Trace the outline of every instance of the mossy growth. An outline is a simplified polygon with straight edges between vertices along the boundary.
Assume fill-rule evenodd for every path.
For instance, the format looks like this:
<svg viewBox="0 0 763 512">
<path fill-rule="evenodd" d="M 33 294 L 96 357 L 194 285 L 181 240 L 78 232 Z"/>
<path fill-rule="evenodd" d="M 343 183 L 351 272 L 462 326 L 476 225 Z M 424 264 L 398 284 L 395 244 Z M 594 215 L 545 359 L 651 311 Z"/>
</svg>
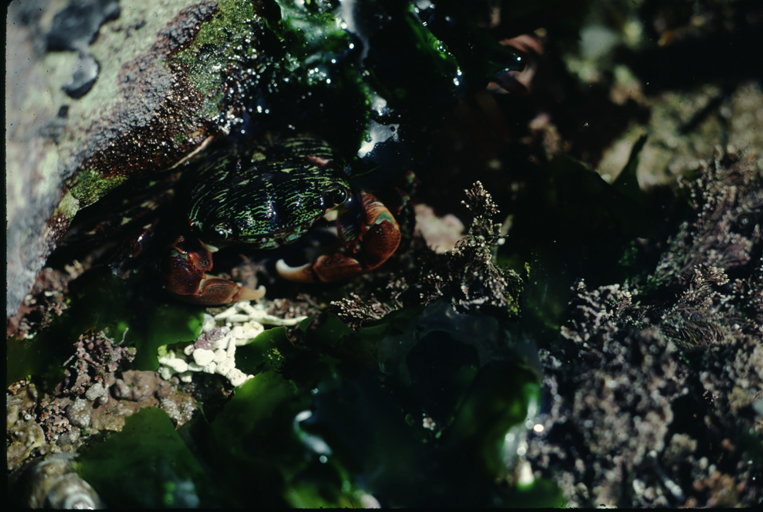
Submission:
<svg viewBox="0 0 763 512">
<path fill-rule="evenodd" d="M 94 170 L 84 170 L 77 173 L 73 179 L 69 184 L 69 192 L 73 198 L 79 201 L 79 210 L 95 202 L 107 193 L 126 181 L 128 177 L 124 175 L 116 175 L 105 179 L 102 174 Z"/>
<path fill-rule="evenodd" d="M 221 110 L 221 102 L 225 93 L 224 74 L 230 64 L 241 58 L 239 54 L 245 47 L 249 53 L 255 51 L 252 42 L 256 37 L 253 28 L 259 21 L 253 2 L 242 0 L 222 0 L 217 3 L 218 9 L 212 19 L 202 24 L 200 30 L 191 44 L 170 58 L 168 64 L 182 67 L 187 73 L 187 81 L 203 94 L 205 99 L 203 111 L 207 117 L 211 119 L 219 115 Z"/>
</svg>

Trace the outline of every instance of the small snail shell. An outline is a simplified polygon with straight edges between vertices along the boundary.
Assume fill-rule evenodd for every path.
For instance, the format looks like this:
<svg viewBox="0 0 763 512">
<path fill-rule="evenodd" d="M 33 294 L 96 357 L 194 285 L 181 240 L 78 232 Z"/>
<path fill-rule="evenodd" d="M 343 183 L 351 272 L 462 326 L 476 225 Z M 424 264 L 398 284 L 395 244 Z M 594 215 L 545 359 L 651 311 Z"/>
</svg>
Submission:
<svg viewBox="0 0 763 512">
<path fill-rule="evenodd" d="M 12 499 L 16 505 L 27 508 L 80 509 L 89 509 L 104 508 L 104 504 L 94 489 L 75 472 L 72 465 L 74 454 L 49 454 L 24 465 L 12 474 L 9 480 L 9 485 Z"/>
</svg>

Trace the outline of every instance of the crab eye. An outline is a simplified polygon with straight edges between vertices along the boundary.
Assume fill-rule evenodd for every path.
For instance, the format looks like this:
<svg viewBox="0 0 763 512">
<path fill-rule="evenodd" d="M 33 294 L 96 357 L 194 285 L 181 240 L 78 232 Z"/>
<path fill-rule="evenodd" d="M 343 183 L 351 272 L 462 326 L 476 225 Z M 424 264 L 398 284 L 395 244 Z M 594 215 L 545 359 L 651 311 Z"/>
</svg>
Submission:
<svg viewBox="0 0 763 512">
<path fill-rule="evenodd" d="M 324 198 L 326 199 L 326 203 L 334 206 L 338 206 L 344 203 L 348 199 L 348 194 L 346 190 L 342 188 L 336 188 L 334 189 L 328 189 L 324 191 Z"/>
</svg>

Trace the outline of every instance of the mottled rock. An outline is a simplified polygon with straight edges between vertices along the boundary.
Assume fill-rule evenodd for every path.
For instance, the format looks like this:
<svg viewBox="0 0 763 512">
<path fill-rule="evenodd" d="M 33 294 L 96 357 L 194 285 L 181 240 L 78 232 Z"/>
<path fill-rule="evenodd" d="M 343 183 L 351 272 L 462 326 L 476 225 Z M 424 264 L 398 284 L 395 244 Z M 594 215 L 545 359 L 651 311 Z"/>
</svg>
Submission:
<svg viewBox="0 0 763 512">
<path fill-rule="evenodd" d="M 71 403 L 67 409 L 67 417 L 72 424 L 79 427 L 86 428 L 90 426 L 91 419 L 90 415 L 91 415 L 92 404 L 87 401 L 88 400 L 78 398 Z"/>
<path fill-rule="evenodd" d="M 13 317 L 45 261 L 67 229 L 75 213 L 129 179 L 170 168 L 200 146 L 209 137 L 223 133 L 215 121 L 223 110 L 217 93 L 223 86 L 223 70 L 228 58 L 251 34 L 253 3 L 242 0 L 224 3 L 221 9 L 215 1 L 170 0 L 155 4 L 137 4 L 121 10 L 114 0 L 66 4 L 62 2 L 11 2 L 8 14 L 6 74 L 6 188 L 8 219 L 7 240 L 8 283 L 5 314 Z M 224 37 L 207 42 L 202 51 L 193 46 L 197 36 L 205 30 Z M 65 120 L 58 115 L 64 109 L 67 113 Z"/>
<path fill-rule="evenodd" d="M 45 440 L 45 436 L 43 430 L 34 420 L 19 421 L 6 432 L 10 440 L 6 450 L 8 471 L 15 468 L 30 456 L 35 449 L 44 446 Z"/>
<path fill-rule="evenodd" d="M 163 382 L 155 372 L 130 370 L 121 373 L 121 378 L 116 379 L 116 383 L 111 389 L 112 394 L 115 398 L 129 400 L 139 402 L 149 398 L 159 391 L 157 390 Z"/>
</svg>

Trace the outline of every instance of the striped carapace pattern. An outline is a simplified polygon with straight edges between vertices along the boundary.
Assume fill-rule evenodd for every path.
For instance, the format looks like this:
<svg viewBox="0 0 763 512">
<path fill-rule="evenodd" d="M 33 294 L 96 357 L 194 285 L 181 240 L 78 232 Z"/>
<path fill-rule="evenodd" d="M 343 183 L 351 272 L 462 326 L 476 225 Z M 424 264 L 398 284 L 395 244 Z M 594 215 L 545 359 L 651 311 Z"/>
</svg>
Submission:
<svg viewBox="0 0 763 512">
<path fill-rule="evenodd" d="M 211 155 L 203 161 L 194 173 L 188 209 L 188 217 L 192 225 L 199 229 L 204 240 L 210 242 L 241 242 L 253 244 L 260 248 L 274 248 L 297 239 L 329 210 L 343 203 L 350 196 L 350 187 L 341 162 L 325 142 L 315 137 L 302 136 L 282 139 L 270 138 L 264 142 L 224 150 Z"/>
</svg>

